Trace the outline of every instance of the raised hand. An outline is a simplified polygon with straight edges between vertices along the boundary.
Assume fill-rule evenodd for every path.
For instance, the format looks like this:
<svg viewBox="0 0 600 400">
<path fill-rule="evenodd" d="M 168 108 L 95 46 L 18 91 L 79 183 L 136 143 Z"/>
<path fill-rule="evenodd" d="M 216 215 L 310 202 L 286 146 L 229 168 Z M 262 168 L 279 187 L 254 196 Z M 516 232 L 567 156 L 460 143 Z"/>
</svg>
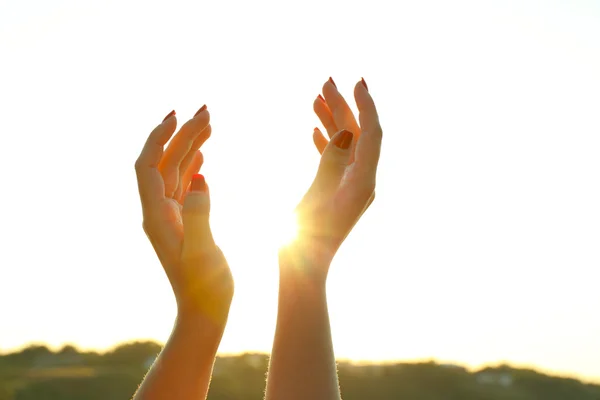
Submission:
<svg viewBox="0 0 600 400">
<path fill-rule="evenodd" d="M 313 183 L 296 209 L 299 229 L 297 240 L 282 248 L 279 255 L 280 275 L 277 325 L 267 380 L 266 400 L 288 399 L 340 400 L 340 394 L 326 299 L 326 280 L 331 261 L 343 241 L 373 199 L 382 137 L 382 132 L 374 103 L 363 79 L 355 85 L 354 95 L 359 111 L 359 124 L 345 101 L 331 79 L 323 86 L 324 97 L 319 96 L 315 102 L 314 108 L 330 136 L 330 142 L 315 128 L 314 142 L 322 155 L 318 171 Z"/>
<path fill-rule="evenodd" d="M 379 159 L 382 136 L 382 131 L 374 102 L 363 78 L 355 85 L 354 96 L 359 112 L 358 123 L 346 101 L 331 78 L 323 86 L 323 96 L 319 95 L 313 105 L 315 111 L 331 140 L 329 142 L 319 129 L 315 128 L 313 136 L 314 143 L 322 156 L 316 178 L 296 210 L 300 229 L 298 240 L 282 251 L 297 253 L 296 257 L 308 257 L 315 273 L 322 278 L 326 278 L 330 262 L 341 244 L 358 220 L 374 199 L 377 167 Z"/>
<path fill-rule="evenodd" d="M 133 400 L 186 399 L 204 399 L 207 394 L 213 365 L 226 323 L 233 294 L 233 281 L 229 267 L 222 253 L 214 242 L 209 223 L 210 202 L 209 191 L 203 176 L 198 173 L 204 159 L 198 148 L 210 137 L 211 130 L 209 113 L 204 105 L 193 117 L 183 125 L 163 152 L 164 147 L 175 132 L 177 122 L 174 110 L 152 131 L 136 163 L 137 178 L 143 213 L 143 227 L 155 250 L 171 283 L 177 301 L 178 311 L 177 319 L 169 340 L 137 391 Z"/>
<path fill-rule="evenodd" d="M 143 211 L 143 227 L 157 254 L 172 285 L 180 313 L 201 313 L 217 326 L 224 326 L 233 294 L 233 280 L 225 258 L 214 242 L 209 223 L 210 201 L 208 188 L 202 175 L 197 174 L 204 160 L 199 148 L 211 135 L 210 114 L 204 105 L 194 117 L 185 123 L 163 151 L 165 145 L 174 134 L 177 124 L 175 112 L 171 112 L 151 133 L 136 163 L 136 170 Z"/>
</svg>

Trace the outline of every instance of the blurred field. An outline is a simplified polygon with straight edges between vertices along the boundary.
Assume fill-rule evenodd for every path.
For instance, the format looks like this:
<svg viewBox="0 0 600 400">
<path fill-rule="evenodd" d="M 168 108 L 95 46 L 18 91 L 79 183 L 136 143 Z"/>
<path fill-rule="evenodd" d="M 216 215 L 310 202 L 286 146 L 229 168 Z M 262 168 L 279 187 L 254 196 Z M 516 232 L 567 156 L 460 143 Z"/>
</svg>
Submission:
<svg viewBox="0 0 600 400">
<path fill-rule="evenodd" d="M 547 376 L 532 370 L 518 369 L 502 366 L 471 372 L 458 365 L 438 364 L 434 362 L 357 365 L 340 361 L 339 368 L 340 383 L 344 400 L 386 400 L 390 399 L 435 400 L 600 400 L 600 386 L 587 384 L 574 379 Z M 32 346 L 15 353 L 0 355 L 0 400 L 71 400 L 130 399 L 160 349 L 158 344 L 150 342 L 140 342 L 121 345 L 104 354 L 92 352 L 80 352 L 69 345 L 55 353 L 43 346 Z M 267 354 L 244 354 L 237 356 L 219 357 L 215 364 L 209 399 L 216 400 L 262 400 L 268 363 Z"/>
</svg>

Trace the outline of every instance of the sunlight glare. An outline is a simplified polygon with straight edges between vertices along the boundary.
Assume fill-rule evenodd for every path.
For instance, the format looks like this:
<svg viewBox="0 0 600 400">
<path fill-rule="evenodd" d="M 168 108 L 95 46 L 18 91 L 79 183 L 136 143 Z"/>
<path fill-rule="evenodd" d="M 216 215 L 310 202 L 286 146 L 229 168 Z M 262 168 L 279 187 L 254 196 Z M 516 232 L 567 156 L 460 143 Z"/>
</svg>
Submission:
<svg viewBox="0 0 600 400">
<path fill-rule="evenodd" d="M 282 213 L 273 219 L 273 231 L 275 235 L 274 239 L 279 247 L 285 246 L 293 241 L 297 238 L 298 232 L 298 223 L 296 214 L 292 212 L 293 213 Z"/>
</svg>

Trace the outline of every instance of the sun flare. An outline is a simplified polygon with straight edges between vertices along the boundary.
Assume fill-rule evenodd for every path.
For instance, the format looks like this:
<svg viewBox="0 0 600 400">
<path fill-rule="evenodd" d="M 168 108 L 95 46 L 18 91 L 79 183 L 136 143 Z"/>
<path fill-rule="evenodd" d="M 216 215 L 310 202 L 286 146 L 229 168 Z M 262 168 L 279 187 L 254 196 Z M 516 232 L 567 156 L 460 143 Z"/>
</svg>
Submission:
<svg viewBox="0 0 600 400">
<path fill-rule="evenodd" d="M 273 231 L 275 235 L 274 239 L 279 247 L 285 246 L 293 241 L 297 238 L 299 229 L 297 217 L 295 213 L 282 213 L 273 219 Z"/>
</svg>

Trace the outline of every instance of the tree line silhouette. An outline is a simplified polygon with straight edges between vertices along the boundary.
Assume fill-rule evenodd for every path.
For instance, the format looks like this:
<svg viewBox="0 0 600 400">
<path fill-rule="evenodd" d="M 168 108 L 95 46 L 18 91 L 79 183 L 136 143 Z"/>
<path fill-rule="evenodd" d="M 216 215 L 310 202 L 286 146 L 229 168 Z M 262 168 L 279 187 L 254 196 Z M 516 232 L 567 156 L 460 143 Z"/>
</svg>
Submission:
<svg viewBox="0 0 600 400">
<path fill-rule="evenodd" d="M 434 400 L 600 400 L 600 385 L 587 384 L 575 379 L 549 376 L 533 370 L 512 368 L 508 366 L 489 367 L 476 371 L 469 371 L 460 366 L 429 362 L 356 365 L 348 362 L 339 362 L 340 383 L 344 400 L 389 400 L 393 399 Z M 105 353 L 80 351 L 72 346 L 66 346 L 55 352 L 42 345 L 33 345 L 16 352 L 0 355 L 0 400 L 83 400 L 130 399 L 147 370 L 162 347 L 156 342 L 134 342 L 120 345 Z M 236 356 L 219 356 L 215 364 L 209 399 L 216 400 L 262 400 L 269 357 L 264 354 L 244 354 Z"/>
</svg>

